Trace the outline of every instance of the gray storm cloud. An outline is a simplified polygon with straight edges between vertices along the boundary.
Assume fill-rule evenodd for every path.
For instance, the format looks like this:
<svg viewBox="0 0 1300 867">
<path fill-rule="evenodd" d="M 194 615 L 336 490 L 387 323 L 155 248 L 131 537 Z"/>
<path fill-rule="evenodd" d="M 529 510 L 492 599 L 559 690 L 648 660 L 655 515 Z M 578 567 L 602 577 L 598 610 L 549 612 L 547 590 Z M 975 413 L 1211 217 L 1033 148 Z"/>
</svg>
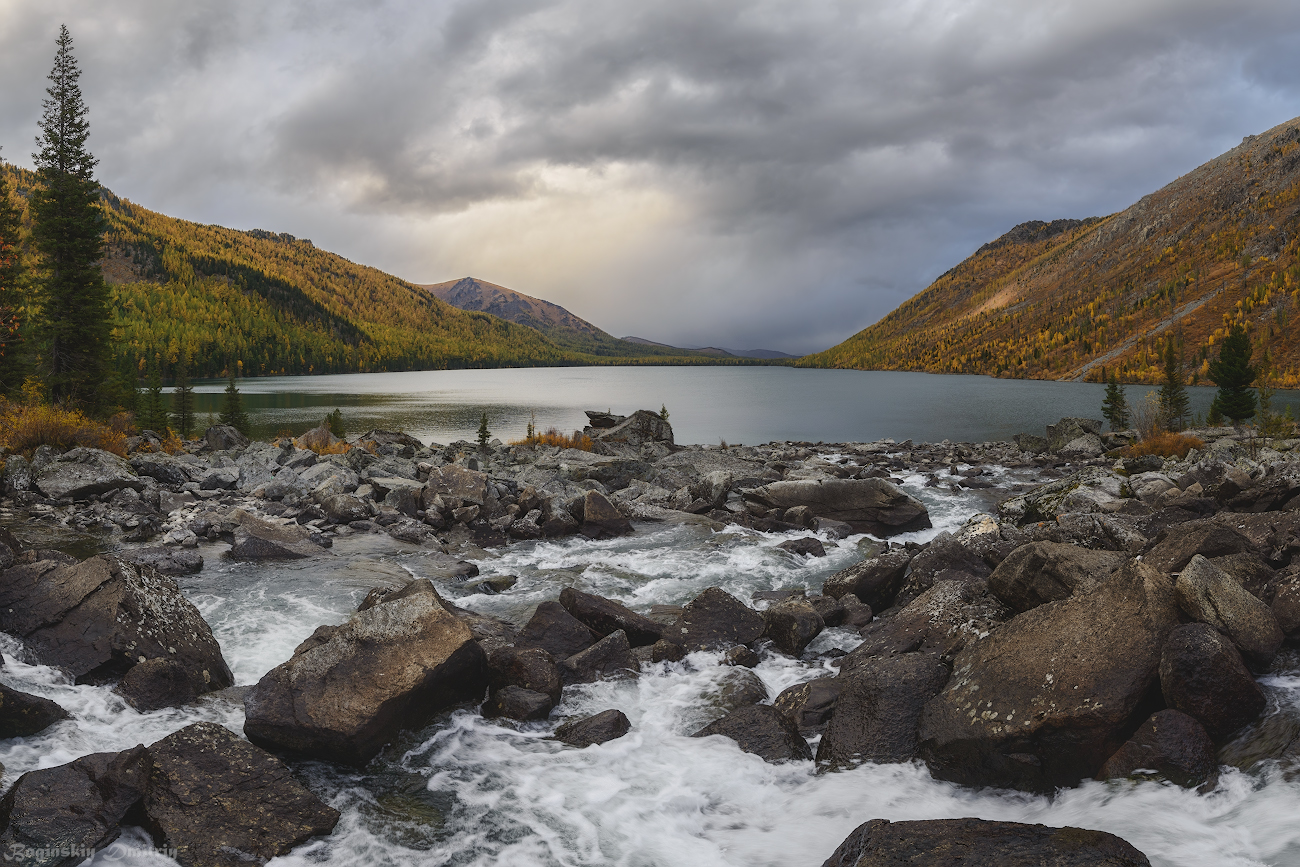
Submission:
<svg viewBox="0 0 1300 867">
<path fill-rule="evenodd" d="M 632 333 L 670 342 L 809 352 L 831 345 L 878 318 L 983 243 L 1021 220 L 1109 214 L 1259 131 L 1300 114 L 1300 8 L 1292 2 L 1112 2 L 678 2 L 634 4 L 588 0 L 451 2 L 186 3 L 0 0 L 0 143 L 5 157 L 26 165 L 58 22 L 67 22 L 76 41 L 102 181 L 119 194 L 176 217 L 311 236 L 318 245 L 422 283 L 472 274 L 561 304 L 617 335 Z"/>
</svg>

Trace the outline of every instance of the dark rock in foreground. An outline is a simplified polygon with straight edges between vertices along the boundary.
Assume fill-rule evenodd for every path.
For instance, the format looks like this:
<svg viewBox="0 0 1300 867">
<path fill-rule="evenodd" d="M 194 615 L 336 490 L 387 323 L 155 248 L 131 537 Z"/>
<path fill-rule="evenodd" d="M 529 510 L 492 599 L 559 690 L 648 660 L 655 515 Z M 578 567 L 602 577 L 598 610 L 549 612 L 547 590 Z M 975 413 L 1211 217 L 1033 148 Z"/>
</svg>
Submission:
<svg viewBox="0 0 1300 867">
<path fill-rule="evenodd" d="M 39 854 L 21 858 L 21 863 L 45 867 L 71 867 L 85 860 L 119 836 L 119 825 L 143 795 L 150 762 L 142 745 L 124 752 L 90 754 L 65 765 L 23 773 L 0 801 L 0 848 L 7 854 L 15 854 L 16 848 L 36 850 Z"/>
<path fill-rule="evenodd" d="M 1005 558 L 989 576 L 989 589 L 1016 614 L 1046 603 L 1068 598 L 1076 592 L 1091 589 L 1116 570 L 1127 558 L 1118 552 L 1092 550 L 1075 545 L 1051 542 L 1037 542 L 1019 547 Z"/>
<path fill-rule="evenodd" d="M 559 602 L 547 601 L 539 604 L 534 614 L 519 635 L 519 644 L 543 649 L 556 659 L 564 659 L 591 647 L 601 636 L 570 614 Z"/>
<path fill-rule="evenodd" d="M 621 737 L 630 731 L 631 725 L 627 717 L 618 709 L 610 709 L 589 717 L 568 722 L 558 727 L 555 733 L 556 739 L 572 746 L 581 748 L 596 744 L 601 744 Z"/>
<path fill-rule="evenodd" d="M 197 699 L 198 693 L 190 677 L 183 667 L 168 659 L 157 658 L 137 664 L 126 675 L 118 685 L 115 691 L 137 710 L 145 712 L 187 704 Z"/>
<path fill-rule="evenodd" d="M 1172 631 L 1164 646 L 1159 669 L 1160 684 L 1166 703 L 1198 720 L 1217 743 L 1256 718 L 1266 705 L 1265 696 L 1230 640 L 1205 623 L 1182 624 Z"/>
<path fill-rule="evenodd" d="M 401 729 L 419 727 L 440 710 L 459 701 L 480 699 L 487 685 L 485 658 L 469 627 L 445 610 L 430 581 L 420 578 L 356 615 L 341 626 L 322 626 L 296 649 L 292 658 L 266 674 L 245 698 L 245 734 L 259 746 L 363 766 Z"/>
<path fill-rule="evenodd" d="M 513 685 L 509 685 L 494 692 L 481 708 L 481 714 L 486 718 L 502 717 L 522 721 L 545 720 L 556 703 L 547 694 Z"/>
<path fill-rule="evenodd" d="M 1217 766 L 1214 744 L 1202 725 L 1186 714 L 1170 708 L 1153 714 L 1124 745 L 1103 766 L 1098 775 L 1098 780 L 1132 776 L 1141 771 L 1152 771 L 1181 786 L 1194 787 L 1206 782 L 1216 770 Z"/>
<path fill-rule="evenodd" d="M 810 760 L 812 756 L 811 750 L 793 723 L 777 709 L 768 705 L 749 705 L 736 710 L 696 732 L 692 737 L 706 737 L 712 735 L 722 735 L 735 741 L 742 750 L 759 756 L 769 763 L 792 760 Z"/>
<path fill-rule="evenodd" d="M 744 497 L 768 508 L 788 509 L 804 506 L 814 516 L 847 523 L 856 531 L 885 536 L 931 527 L 928 512 L 923 504 L 883 478 L 854 479 L 796 480 L 774 482 L 748 491 Z"/>
<path fill-rule="evenodd" d="M 949 677 L 949 670 L 932 655 L 912 653 L 888 659 L 873 660 L 841 676 L 837 701 L 817 751 L 817 762 L 832 767 L 847 766 L 862 762 L 893 763 L 910 761 L 916 754 L 918 742 L 918 725 L 924 705 L 942 689 Z"/>
<path fill-rule="evenodd" d="M 184 867 L 242 867 L 286 854 L 296 845 L 316 835 L 330 833 L 340 816 L 294 779 L 285 764 L 214 723 L 195 723 L 148 747 L 150 766 L 144 802 L 145 825 L 159 845 L 176 851 L 176 859 Z"/>
<path fill-rule="evenodd" d="M 1083 867 L 1150 867 L 1150 862 L 1142 853 L 1119 837 L 1100 831 L 959 818 L 938 820 L 891 822 L 881 819 L 872 820 L 855 829 L 822 867 L 895 867 L 900 864 L 915 867 Z"/>
<path fill-rule="evenodd" d="M 653 644 L 663 638 L 664 626 L 632 611 L 622 604 L 597 595 L 566 587 L 560 593 L 559 602 L 575 618 L 600 635 L 605 636 L 619 630 L 624 630 L 631 646 L 636 647 Z"/>
<path fill-rule="evenodd" d="M 688 650 L 709 649 L 746 645 L 758 640 L 764 633 L 766 626 L 763 616 L 718 587 L 710 587 L 684 607 L 681 616 L 664 634 L 665 638 L 680 644 Z"/>
<path fill-rule="evenodd" d="M 841 678 L 823 677 L 788 687 L 774 700 L 774 706 L 792 722 L 803 736 L 810 737 L 823 731 L 835 708 L 842 682 Z"/>
<path fill-rule="evenodd" d="M 101 555 L 74 565 L 60 565 L 48 559 L 9 568 L 0 579 L 0 630 L 22 637 L 40 661 L 66 670 L 80 683 L 98 683 L 121 677 L 142 659 L 169 659 L 185 668 L 199 693 L 232 686 L 233 678 L 208 625 L 171 579 L 112 555 Z"/>
<path fill-rule="evenodd" d="M 58 704 L 48 699 L 28 694 L 0 684 L 0 738 L 8 738 L 28 736 L 38 733 L 56 722 L 70 718 L 69 714 Z"/>
</svg>

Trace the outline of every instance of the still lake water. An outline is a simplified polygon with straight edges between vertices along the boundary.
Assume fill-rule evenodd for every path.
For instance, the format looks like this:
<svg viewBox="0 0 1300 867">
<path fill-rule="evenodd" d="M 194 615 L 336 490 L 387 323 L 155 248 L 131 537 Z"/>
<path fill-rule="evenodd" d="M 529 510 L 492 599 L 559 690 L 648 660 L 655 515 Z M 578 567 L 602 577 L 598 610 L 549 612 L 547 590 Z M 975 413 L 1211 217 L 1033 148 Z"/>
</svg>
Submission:
<svg viewBox="0 0 1300 867">
<path fill-rule="evenodd" d="M 486 412 L 492 433 L 504 440 L 521 438 L 532 416 L 540 431 L 552 426 L 566 433 L 586 425 L 583 409 L 608 410 L 621 414 L 667 406 L 678 443 L 757 443 L 779 440 L 841 442 L 891 438 L 921 442 L 1005 440 L 1022 431 L 1042 434 L 1044 426 L 1068 416 L 1099 418 L 1104 387 L 1100 384 L 996 379 L 988 377 L 895 372 L 798 369 L 775 367 L 599 367 L 429 371 L 247 379 L 239 383 L 258 438 L 267 438 L 285 430 L 300 434 L 337 406 L 351 435 L 373 428 L 401 429 L 425 441 L 473 440 L 482 413 Z M 196 382 L 196 405 L 201 419 L 220 410 L 225 381 Z M 1188 388 L 1193 414 L 1206 414 L 1215 389 Z M 1140 402 L 1152 386 L 1127 386 L 1130 405 Z M 1300 392 L 1279 393 L 1276 409 L 1288 403 L 1300 408 Z"/>
</svg>

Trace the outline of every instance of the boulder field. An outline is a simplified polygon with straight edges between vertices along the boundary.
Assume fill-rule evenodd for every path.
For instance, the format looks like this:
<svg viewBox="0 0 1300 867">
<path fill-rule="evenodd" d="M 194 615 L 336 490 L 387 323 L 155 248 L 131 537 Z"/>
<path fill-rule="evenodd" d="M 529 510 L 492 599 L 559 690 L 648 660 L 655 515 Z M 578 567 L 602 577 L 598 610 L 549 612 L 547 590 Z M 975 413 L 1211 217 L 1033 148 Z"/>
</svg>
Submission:
<svg viewBox="0 0 1300 867">
<path fill-rule="evenodd" d="M 680 447 L 658 415 L 589 413 L 593 452 L 523 447 L 426 446 L 400 434 L 372 430 L 344 453 L 320 455 L 307 445 L 339 447 L 319 431 L 297 441 L 254 444 L 216 427 L 178 456 L 159 453 L 142 437 L 126 462 L 83 450 L 6 457 L 0 516 L 97 531 L 135 548 L 82 560 L 30 547 L 0 528 L 0 630 L 21 638 L 35 660 L 60 668 L 80 683 L 108 684 L 140 711 L 182 705 L 233 683 L 210 628 L 168 575 L 200 570 L 199 540 L 227 539 L 232 559 L 327 558 L 333 537 L 386 532 L 398 542 L 442 551 L 439 582 L 465 583 L 478 569 L 458 558 L 485 546 L 570 534 L 606 539 L 647 522 L 733 523 L 768 531 L 813 531 L 827 541 L 865 530 L 879 538 L 868 556 L 811 588 L 764 592 L 746 601 L 712 586 L 679 608 L 644 611 L 568 587 L 514 624 L 462 610 L 425 578 L 371 593 L 344 624 L 321 627 L 243 695 L 246 739 L 211 723 L 194 724 L 153 744 L 23 774 L 0 800 L 0 845 L 98 847 L 114 839 L 121 824 L 141 824 L 185 866 L 264 861 L 332 828 L 339 816 L 295 779 L 288 762 L 304 758 L 363 767 L 403 730 L 423 728 L 447 707 L 475 707 L 486 716 L 545 724 L 572 685 L 628 677 L 703 650 L 733 667 L 707 702 L 711 722 L 683 735 L 724 739 L 769 762 L 813 761 L 819 774 L 872 763 L 924 762 L 934 777 L 959 784 L 1049 792 L 1087 780 L 1153 776 L 1187 788 L 1214 785 L 1218 750 L 1239 742 L 1267 705 L 1257 679 L 1300 634 L 1300 466 L 1284 443 L 1261 454 L 1225 435 L 1186 459 L 1135 463 L 1100 455 L 1117 440 L 1075 419 L 1013 444 L 774 444 L 725 448 Z M 874 818 L 850 834 L 826 865 L 987 863 L 1137 866 L 1147 860 L 1124 841 L 1100 832 L 965 819 L 894 823 Z M 923 477 L 927 486 L 987 494 L 989 511 L 924 543 L 889 538 L 930 525 L 925 507 L 899 487 L 903 474 Z M 25 736 L 67 719 L 57 703 L 0 688 L 0 737 Z M 770 695 L 750 668 L 768 653 L 821 662 L 839 670 Z M 611 709 L 557 727 L 554 738 L 571 749 L 592 749 L 633 730 L 624 713 Z M 853 630 L 861 640 L 850 652 L 810 650 L 825 629 Z M 782 556 L 815 558 L 815 547 L 787 545 Z M 510 593 L 510 581 L 482 589 Z"/>
</svg>

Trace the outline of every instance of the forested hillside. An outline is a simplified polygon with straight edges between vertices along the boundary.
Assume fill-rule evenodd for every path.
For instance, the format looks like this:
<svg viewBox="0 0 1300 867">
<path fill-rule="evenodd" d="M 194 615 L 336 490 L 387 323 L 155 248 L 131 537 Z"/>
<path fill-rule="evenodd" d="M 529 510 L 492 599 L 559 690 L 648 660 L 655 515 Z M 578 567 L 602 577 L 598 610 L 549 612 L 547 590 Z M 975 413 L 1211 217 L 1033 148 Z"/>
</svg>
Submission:
<svg viewBox="0 0 1300 867">
<path fill-rule="evenodd" d="M 193 223 L 159 214 L 105 191 L 102 199 L 106 221 L 104 273 L 114 292 L 114 341 L 119 365 L 141 373 L 153 357 L 162 357 L 165 367 L 175 363 L 182 350 L 190 354 L 192 376 L 224 376 L 242 368 L 243 376 L 473 367 L 524 366 L 610 363 L 611 359 L 566 347 L 534 329 L 481 312 L 464 311 L 447 304 L 420 287 L 315 247 L 310 241 L 260 230 L 242 231 Z M 717 363 L 707 358 L 646 353 L 642 356 L 617 359 L 618 363 Z M 3 164 L 20 200 L 25 201 L 34 181 L 33 173 Z"/>
<path fill-rule="evenodd" d="M 1231 324 L 1243 323 L 1251 335 L 1256 363 L 1271 362 L 1274 385 L 1300 387 L 1300 338 L 1290 326 L 1300 280 L 1300 127 L 1299 118 L 1254 137 L 1117 214 L 1099 219 L 1025 223 L 985 246 L 880 321 L 833 348 L 798 361 L 803 366 L 986 374 L 1005 377 L 1052 379 L 1098 379 L 1104 366 L 1129 382 L 1159 382 L 1162 348 L 1173 339 L 1189 383 L 1201 382 Z"/>
</svg>

